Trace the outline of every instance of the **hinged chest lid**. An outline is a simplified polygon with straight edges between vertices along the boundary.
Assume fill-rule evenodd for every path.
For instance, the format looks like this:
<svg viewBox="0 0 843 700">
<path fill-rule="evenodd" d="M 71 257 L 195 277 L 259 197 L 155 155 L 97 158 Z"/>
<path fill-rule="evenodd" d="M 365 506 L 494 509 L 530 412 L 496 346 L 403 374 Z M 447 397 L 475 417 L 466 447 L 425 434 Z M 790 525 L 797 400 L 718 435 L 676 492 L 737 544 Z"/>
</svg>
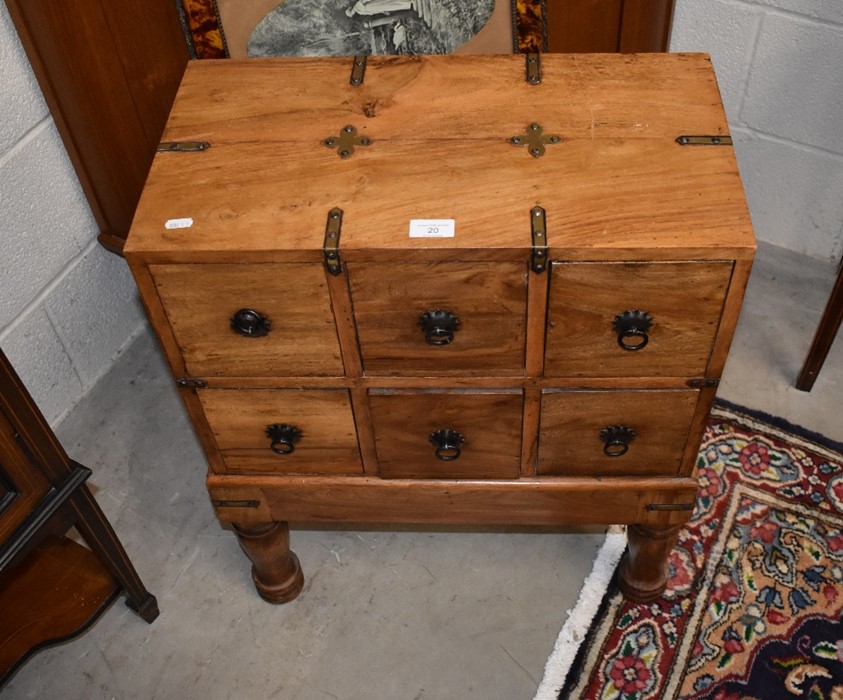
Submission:
<svg viewBox="0 0 843 700">
<path fill-rule="evenodd" d="M 709 58 L 703 54 L 544 55 L 538 68 L 523 56 L 370 57 L 362 68 L 355 58 L 224 60 L 189 63 L 135 217 L 125 252 L 152 260 L 223 259 L 236 252 L 239 259 L 322 260 L 331 210 L 341 210 L 341 248 L 343 260 L 529 259 L 535 243 L 534 208 L 542 208 L 550 258 L 601 259 L 751 256 L 753 238 L 727 125 Z"/>
</svg>

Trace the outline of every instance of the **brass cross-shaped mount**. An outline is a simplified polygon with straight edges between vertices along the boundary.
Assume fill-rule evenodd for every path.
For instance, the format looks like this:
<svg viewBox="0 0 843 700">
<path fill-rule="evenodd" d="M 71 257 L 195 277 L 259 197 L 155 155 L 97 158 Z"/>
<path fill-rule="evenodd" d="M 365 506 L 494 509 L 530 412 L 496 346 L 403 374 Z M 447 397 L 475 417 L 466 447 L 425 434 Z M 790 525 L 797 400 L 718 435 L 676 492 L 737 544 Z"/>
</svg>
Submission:
<svg viewBox="0 0 843 700">
<path fill-rule="evenodd" d="M 562 141 L 561 137 L 557 135 L 545 134 L 541 125 L 535 122 L 527 126 L 525 134 L 511 137 L 509 141 L 513 144 L 518 146 L 527 145 L 529 154 L 534 157 L 539 157 L 545 154 L 545 146 L 549 144 L 556 144 Z"/>
<path fill-rule="evenodd" d="M 346 125 L 340 132 L 339 136 L 335 136 L 329 137 L 323 140 L 322 144 L 330 149 L 336 147 L 338 155 L 342 158 L 349 158 L 355 152 L 355 146 L 367 146 L 371 144 L 371 140 L 367 137 L 361 137 L 357 135 L 357 129 L 351 125 Z"/>
</svg>

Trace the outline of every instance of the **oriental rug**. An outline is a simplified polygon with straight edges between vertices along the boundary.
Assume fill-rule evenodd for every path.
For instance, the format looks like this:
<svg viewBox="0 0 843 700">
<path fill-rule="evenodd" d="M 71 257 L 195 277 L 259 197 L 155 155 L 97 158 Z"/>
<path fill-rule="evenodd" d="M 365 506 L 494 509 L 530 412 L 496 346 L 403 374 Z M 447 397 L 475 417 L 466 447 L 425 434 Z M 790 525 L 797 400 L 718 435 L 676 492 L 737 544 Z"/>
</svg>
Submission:
<svg viewBox="0 0 843 700">
<path fill-rule="evenodd" d="M 691 700 L 843 700 L 843 446 L 779 420 L 722 403 L 714 411 L 698 456 L 700 486 L 694 518 L 683 528 L 669 561 L 669 582 L 665 596 L 648 605 L 625 602 L 612 582 L 572 665 L 563 688 L 546 682 L 537 696 L 581 700 L 640 700 L 681 698 Z M 554 657 L 548 663 L 546 678 L 553 676 Z"/>
</svg>

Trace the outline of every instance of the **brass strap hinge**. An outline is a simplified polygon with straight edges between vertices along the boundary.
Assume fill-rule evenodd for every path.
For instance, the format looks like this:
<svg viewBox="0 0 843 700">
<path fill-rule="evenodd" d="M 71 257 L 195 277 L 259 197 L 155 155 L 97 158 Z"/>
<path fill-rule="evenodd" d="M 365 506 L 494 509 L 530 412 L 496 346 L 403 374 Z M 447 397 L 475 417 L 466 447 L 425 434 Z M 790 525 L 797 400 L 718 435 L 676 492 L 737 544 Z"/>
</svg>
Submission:
<svg viewBox="0 0 843 700">
<path fill-rule="evenodd" d="M 367 55 L 355 55 L 353 58 L 352 69 L 349 81 L 351 85 L 356 87 L 362 84 L 364 79 L 367 62 Z"/>
<path fill-rule="evenodd" d="M 526 82 L 532 85 L 536 85 L 540 84 L 542 79 L 541 68 L 541 58 L 539 53 L 529 53 L 525 55 Z"/>
<path fill-rule="evenodd" d="M 691 388 L 709 388 L 718 387 L 720 382 L 720 378 L 694 378 L 687 381 L 686 385 Z"/>
<path fill-rule="evenodd" d="M 328 214 L 323 249 L 326 268 L 329 273 L 336 276 L 341 274 L 342 270 L 342 265 L 339 252 L 339 248 L 343 211 L 338 208 L 332 208 Z"/>
<path fill-rule="evenodd" d="M 531 255 L 531 270 L 537 273 L 543 273 L 547 266 L 548 246 L 547 242 L 546 219 L 545 210 L 541 207 L 537 206 L 532 208 L 530 213 L 532 242 Z"/>
<path fill-rule="evenodd" d="M 646 510 L 651 511 L 692 511 L 696 507 L 694 503 L 664 504 L 655 503 L 646 505 Z"/>
<path fill-rule="evenodd" d="M 177 386 L 180 388 L 204 388 L 207 386 L 207 382 L 200 378 L 191 378 L 178 378 L 176 381 Z"/>
<path fill-rule="evenodd" d="M 258 508 L 261 502 L 257 500 L 212 500 L 211 502 L 214 507 L 223 508 Z"/>
<path fill-rule="evenodd" d="M 733 146 L 732 136 L 726 135 L 681 135 L 675 139 L 679 145 L 686 146 L 688 145 L 693 146 Z"/>
<path fill-rule="evenodd" d="M 201 141 L 185 141 L 181 142 L 161 142 L 157 147 L 157 152 L 195 152 L 204 151 L 210 148 L 211 144 L 209 142 Z"/>
</svg>

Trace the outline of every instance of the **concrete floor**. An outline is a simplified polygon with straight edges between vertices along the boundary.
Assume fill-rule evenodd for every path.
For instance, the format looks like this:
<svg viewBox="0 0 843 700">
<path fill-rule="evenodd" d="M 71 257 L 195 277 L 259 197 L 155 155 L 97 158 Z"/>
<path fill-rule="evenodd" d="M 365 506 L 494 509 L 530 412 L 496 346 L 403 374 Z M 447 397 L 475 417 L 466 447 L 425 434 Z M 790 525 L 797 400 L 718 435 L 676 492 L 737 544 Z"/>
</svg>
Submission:
<svg viewBox="0 0 843 700">
<path fill-rule="evenodd" d="M 149 627 L 118 601 L 83 637 L 35 655 L 7 685 L 2 698 L 193 698 L 395 700 L 479 698 L 509 700 L 532 698 L 551 649 L 603 537 L 599 528 L 560 532 L 487 532 L 294 529 L 291 543 L 301 559 L 307 582 L 300 599 L 283 607 L 262 603 L 251 585 L 248 563 L 233 534 L 219 528 L 203 490 L 205 463 L 155 342 L 145 333 L 59 427 L 58 434 L 72 457 L 92 468 L 96 495 L 149 588 L 158 598 L 162 615 Z M 760 250 L 736 340 L 720 393 L 726 399 L 778 415 L 842 441 L 843 346 L 839 340 L 810 395 L 791 388 L 834 279 L 832 267 L 766 245 Z"/>
</svg>

